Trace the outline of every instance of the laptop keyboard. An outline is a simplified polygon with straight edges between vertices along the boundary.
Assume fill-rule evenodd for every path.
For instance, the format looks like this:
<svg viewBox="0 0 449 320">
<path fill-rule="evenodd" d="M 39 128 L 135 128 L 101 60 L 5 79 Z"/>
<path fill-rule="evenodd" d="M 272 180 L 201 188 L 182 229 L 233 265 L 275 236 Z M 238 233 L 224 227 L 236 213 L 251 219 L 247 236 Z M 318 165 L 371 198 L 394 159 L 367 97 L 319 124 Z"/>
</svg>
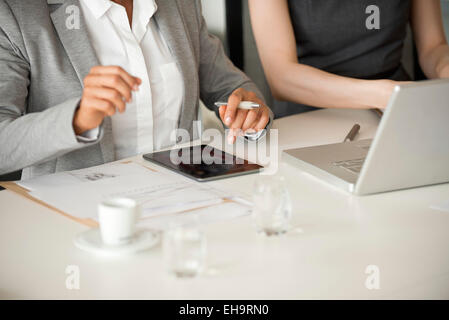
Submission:
<svg viewBox="0 0 449 320">
<path fill-rule="evenodd" d="M 355 174 L 359 174 L 362 168 L 365 158 L 362 158 L 358 159 L 347 160 L 335 162 L 334 161 L 333 165 L 347 170 Z"/>
</svg>

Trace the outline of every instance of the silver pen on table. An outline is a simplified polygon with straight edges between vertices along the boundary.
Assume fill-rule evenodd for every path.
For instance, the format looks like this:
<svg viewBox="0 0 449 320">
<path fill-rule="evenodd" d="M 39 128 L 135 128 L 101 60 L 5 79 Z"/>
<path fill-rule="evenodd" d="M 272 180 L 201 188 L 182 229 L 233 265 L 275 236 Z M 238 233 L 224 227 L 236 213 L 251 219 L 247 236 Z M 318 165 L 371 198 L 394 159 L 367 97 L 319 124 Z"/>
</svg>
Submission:
<svg viewBox="0 0 449 320">
<path fill-rule="evenodd" d="M 353 141 L 356 136 L 359 132 L 361 127 L 360 126 L 359 124 L 355 124 L 352 128 L 348 134 L 345 138 L 343 142 L 349 142 Z"/>
</svg>

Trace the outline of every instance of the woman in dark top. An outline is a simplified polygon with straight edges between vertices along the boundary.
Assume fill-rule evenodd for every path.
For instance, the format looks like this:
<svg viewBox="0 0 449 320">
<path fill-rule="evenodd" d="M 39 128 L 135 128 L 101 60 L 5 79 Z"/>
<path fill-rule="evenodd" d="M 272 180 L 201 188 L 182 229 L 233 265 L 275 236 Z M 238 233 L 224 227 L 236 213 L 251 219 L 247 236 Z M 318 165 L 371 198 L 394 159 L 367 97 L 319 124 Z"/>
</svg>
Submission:
<svg viewBox="0 0 449 320">
<path fill-rule="evenodd" d="M 441 14 L 440 0 L 249 0 L 254 33 L 265 72 L 273 94 L 276 99 L 290 102 L 280 106 L 276 106 L 274 110 L 277 117 L 310 110 L 314 107 L 337 108 L 385 108 L 395 85 L 411 79 L 401 64 L 402 55 L 407 26 L 410 22 L 417 48 L 421 67 L 428 78 L 438 78 L 449 77 L 449 49 L 444 32 Z"/>
</svg>

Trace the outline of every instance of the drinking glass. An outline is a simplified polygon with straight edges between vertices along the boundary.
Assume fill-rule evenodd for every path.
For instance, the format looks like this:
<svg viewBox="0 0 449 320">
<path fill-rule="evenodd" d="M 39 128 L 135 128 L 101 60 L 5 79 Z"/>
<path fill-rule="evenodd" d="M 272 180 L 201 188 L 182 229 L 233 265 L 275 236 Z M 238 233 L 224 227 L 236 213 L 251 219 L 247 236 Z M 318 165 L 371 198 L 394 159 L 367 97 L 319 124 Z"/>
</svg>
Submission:
<svg viewBox="0 0 449 320">
<path fill-rule="evenodd" d="M 256 179 L 253 197 L 253 206 L 252 215 L 255 226 L 258 232 L 262 233 L 268 236 L 280 235 L 288 231 L 289 226 L 292 214 L 292 208 L 290 194 L 285 184 L 285 180 L 283 177 L 271 176 L 260 176 Z"/>
<path fill-rule="evenodd" d="M 196 222 L 175 221 L 171 223 L 169 227 L 164 234 L 164 257 L 169 272 L 179 278 L 189 278 L 197 276 L 204 269 L 206 254 L 206 238 L 204 232 L 199 229 Z"/>
</svg>

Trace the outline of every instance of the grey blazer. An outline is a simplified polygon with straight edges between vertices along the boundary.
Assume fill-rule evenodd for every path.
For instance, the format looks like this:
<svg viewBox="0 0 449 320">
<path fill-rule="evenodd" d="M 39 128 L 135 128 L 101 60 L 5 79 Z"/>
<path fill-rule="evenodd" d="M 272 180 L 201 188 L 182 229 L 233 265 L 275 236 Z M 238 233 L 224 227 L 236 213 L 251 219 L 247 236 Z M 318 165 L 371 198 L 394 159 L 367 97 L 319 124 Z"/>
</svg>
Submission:
<svg viewBox="0 0 449 320">
<path fill-rule="evenodd" d="M 110 117 L 106 118 L 101 127 L 100 139 L 92 143 L 82 143 L 77 140 L 72 127 L 73 117 L 82 96 L 83 80 L 92 66 L 100 65 L 93 49 L 80 9 L 80 29 L 67 28 L 66 23 L 71 13 L 69 6 L 79 6 L 79 0 L 0 0 L 0 174 L 23 169 L 22 179 L 55 172 L 82 168 L 101 164 L 115 160 Z M 175 58 L 182 73 L 185 88 L 179 127 L 192 133 L 192 122 L 196 120 L 200 98 L 211 109 L 215 101 L 226 100 L 232 91 L 239 87 L 255 92 L 262 97 L 255 85 L 228 60 L 219 40 L 209 34 L 201 10 L 201 0 L 157 0 L 158 8 L 155 19 Z"/>
</svg>

